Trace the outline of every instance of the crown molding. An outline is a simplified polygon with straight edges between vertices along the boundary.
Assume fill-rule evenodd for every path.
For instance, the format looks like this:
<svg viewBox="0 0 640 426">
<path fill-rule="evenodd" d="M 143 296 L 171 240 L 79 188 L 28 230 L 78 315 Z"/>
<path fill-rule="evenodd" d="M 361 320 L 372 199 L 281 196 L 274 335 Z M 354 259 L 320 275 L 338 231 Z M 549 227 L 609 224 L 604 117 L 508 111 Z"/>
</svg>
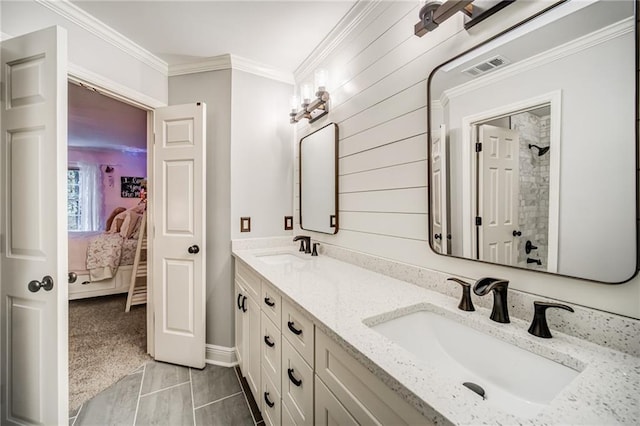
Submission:
<svg viewBox="0 0 640 426">
<path fill-rule="evenodd" d="M 223 70 L 228 69 L 238 70 L 250 73 L 270 79 L 290 84 L 294 84 L 294 79 L 292 73 L 280 70 L 269 66 L 246 58 L 231 54 L 225 54 L 194 62 L 176 65 L 170 65 L 168 75 L 169 77 L 202 72 Z"/>
<path fill-rule="evenodd" d="M 634 31 L 635 17 L 630 17 L 623 20 L 552 49 L 485 75 L 450 89 L 443 91 L 440 99 L 441 105 L 447 105 L 450 99 L 460 96 L 466 93 L 492 84 L 504 79 L 566 57 Z"/>
<path fill-rule="evenodd" d="M 296 81 L 309 74 L 315 70 L 342 42 L 345 38 L 353 32 L 372 12 L 380 7 L 388 7 L 388 3 L 382 0 L 358 0 L 329 33 L 296 69 L 293 74 Z"/>
<path fill-rule="evenodd" d="M 168 72 L 169 77 L 203 72 L 223 70 L 232 68 L 231 55 L 229 54 L 224 54 L 204 59 L 200 61 L 173 65 L 169 65 Z"/>
<path fill-rule="evenodd" d="M 295 84 L 293 73 L 276 69 L 246 58 L 231 54 L 231 62 L 233 70 L 240 70 L 274 80 L 290 84 Z"/>
<path fill-rule="evenodd" d="M 132 41 L 104 23 L 73 4 L 68 0 L 59 0 L 55 1 L 45 0 L 34 0 L 39 4 L 49 9 L 73 23 L 90 32 L 106 42 L 141 61 L 152 68 L 160 72 L 165 76 L 168 72 L 168 67 L 167 63 L 150 52 Z"/>
</svg>

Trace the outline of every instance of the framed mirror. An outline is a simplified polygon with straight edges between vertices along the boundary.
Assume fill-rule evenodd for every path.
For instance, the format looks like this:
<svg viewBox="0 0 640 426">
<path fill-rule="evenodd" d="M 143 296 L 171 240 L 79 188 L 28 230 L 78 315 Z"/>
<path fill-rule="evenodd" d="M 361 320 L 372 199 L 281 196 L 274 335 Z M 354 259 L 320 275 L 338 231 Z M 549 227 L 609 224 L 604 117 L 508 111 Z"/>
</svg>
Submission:
<svg viewBox="0 0 640 426">
<path fill-rule="evenodd" d="M 430 75 L 428 80 L 429 118 L 429 214 L 430 246 L 439 254 L 609 283 L 622 283 L 633 277 L 637 270 L 637 113 L 636 86 L 637 52 L 634 1 L 564 1 L 439 66 Z"/>
<path fill-rule="evenodd" d="M 336 123 L 331 123 L 302 138 L 299 144 L 299 173 L 300 227 L 305 230 L 331 234 L 338 233 L 338 127 Z"/>
</svg>

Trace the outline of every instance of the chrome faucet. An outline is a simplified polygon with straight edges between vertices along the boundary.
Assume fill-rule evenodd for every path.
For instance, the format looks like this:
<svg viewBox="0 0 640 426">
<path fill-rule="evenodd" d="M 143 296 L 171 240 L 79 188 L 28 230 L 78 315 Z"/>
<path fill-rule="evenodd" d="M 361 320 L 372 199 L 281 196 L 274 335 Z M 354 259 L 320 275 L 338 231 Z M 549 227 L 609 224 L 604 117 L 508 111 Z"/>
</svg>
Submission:
<svg viewBox="0 0 640 426">
<path fill-rule="evenodd" d="M 508 281 L 506 280 L 486 277 L 478 280 L 475 284 L 473 288 L 474 293 L 479 296 L 484 296 L 493 290 L 494 299 L 493 308 L 490 317 L 491 320 L 501 323 L 510 323 L 509 319 L 507 297 Z"/>
<path fill-rule="evenodd" d="M 306 236 L 298 235 L 293 238 L 294 243 L 295 241 L 301 240 L 299 251 L 303 251 L 307 254 L 311 254 L 311 238 L 310 236 Z"/>
</svg>

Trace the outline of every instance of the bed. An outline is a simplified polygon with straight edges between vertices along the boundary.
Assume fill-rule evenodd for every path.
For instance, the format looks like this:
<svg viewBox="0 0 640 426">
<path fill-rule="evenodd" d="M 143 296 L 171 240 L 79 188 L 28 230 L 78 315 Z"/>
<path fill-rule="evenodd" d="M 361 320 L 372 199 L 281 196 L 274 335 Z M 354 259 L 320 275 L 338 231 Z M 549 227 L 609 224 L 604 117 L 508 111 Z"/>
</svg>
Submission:
<svg viewBox="0 0 640 426">
<path fill-rule="evenodd" d="M 77 276 L 75 283 L 69 283 L 69 300 L 128 292 L 138 240 L 138 234 L 144 210 L 144 205 L 129 209 L 119 208 L 114 211 L 107 221 L 107 232 L 69 232 L 69 273 L 74 272 Z"/>
</svg>

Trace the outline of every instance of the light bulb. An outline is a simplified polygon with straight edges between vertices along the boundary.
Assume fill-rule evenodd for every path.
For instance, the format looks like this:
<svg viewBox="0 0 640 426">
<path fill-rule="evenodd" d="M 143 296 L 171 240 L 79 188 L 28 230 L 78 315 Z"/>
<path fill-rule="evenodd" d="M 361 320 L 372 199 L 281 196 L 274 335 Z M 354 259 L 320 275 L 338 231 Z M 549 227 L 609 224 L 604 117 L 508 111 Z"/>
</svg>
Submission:
<svg viewBox="0 0 640 426">
<path fill-rule="evenodd" d="M 299 105 L 299 98 L 295 95 L 293 95 L 290 100 L 291 110 L 291 112 L 296 113 L 298 109 Z"/>
<path fill-rule="evenodd" d="M 318 91 L 325 91 L 326 89 L 327 82 L 328 78 L 328 74 L 327 70 L 323 69 L 319 69 L 314 72 L 315 87 L 316 87 Z"/>
<path fill-rule="evenodd" d="M 303 105 L 307 105 L 310 103 L 312 95 L 312 89 L 310 84 L 306 83 L 301 86 L 301 96 Z"/>
</svg>

